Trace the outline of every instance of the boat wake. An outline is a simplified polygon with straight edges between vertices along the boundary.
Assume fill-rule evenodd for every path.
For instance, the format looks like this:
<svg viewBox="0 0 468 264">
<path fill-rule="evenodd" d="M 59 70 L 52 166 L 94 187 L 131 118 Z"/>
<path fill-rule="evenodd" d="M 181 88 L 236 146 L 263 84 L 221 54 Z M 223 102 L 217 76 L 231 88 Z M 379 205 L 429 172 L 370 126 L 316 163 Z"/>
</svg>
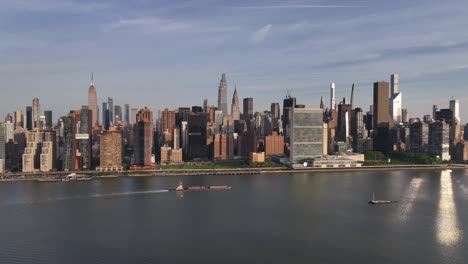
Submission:
<svg viewBox="0 0 468 264">
<path fill-rule="evenodd" d="M 149 194 L 164 193 L 169 192 L 169 190 L 148 190 L 144 191 L 122 192 L 111 193 L 93 194 L 82 196 L 57 197 L 39 200 L 31 201 L 16 201 L 8 202 L 1 204 L 0 205 L 5 205 L 26 204 L 37 204 L 50 202 L 70 200 L 90 199 L 99 198 L 104 198 L 124 196 L 139 195 Z"/>
</svg>

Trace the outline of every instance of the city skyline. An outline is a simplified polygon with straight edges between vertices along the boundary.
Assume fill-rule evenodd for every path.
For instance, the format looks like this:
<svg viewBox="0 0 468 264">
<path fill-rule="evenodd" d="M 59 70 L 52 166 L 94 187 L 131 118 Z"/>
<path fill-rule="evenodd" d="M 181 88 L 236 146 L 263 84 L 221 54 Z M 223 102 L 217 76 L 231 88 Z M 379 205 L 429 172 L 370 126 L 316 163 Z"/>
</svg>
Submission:
<svg viewBox="0 0 468 264">
<path fill-rule="evenodd" d="M 372 83 L 383 80 L 389 82 L 390 73 L 398 73 L 400 77 L 400 89 L 404 95 L 403 107 L 408 109 L 410 117 L 421 117 L 432 112 L 432 104 L 444 109 L 452 96 L 460 101 L 462 122 L 467 119 L 463 108 L 468 102 L 468 95 L 465 88 L 468 52 L 463 27 L 468 21 L 463 13 L 464 1 L 441 3 L 433 1 L 415 1 L 411 3 L 378 1 L 335 1 L 331 6 L 297 2 L 293 5 L 271 2 L 266 5 L 260 2 L 220 3 L 211 6 L 208 1 L 177 3 L 141 1 L 131 7 L 122 1 L 105 2 L 47 0 L 42 2 L 5 0 L 0 3 L 0 8 L 5 27 L 0 36 L 7 41 L 0 43 L 1 58 L 9 63 L 0 69 L 6 99 L 0 107 L 0 114 L 5 115 L 19 109 L 24 111 L 34 97 L 39 97 L 42 109 L 54 110 L 54 123 L 59 116 L 87 104 L 90 71 L 94 71 L 99 105 L 108 97 L 114 98 L 117 106 L 128 102 L 133 108 L 147 106 L 154 111 L 175 106 L 202 105 L 203 98 L 208 98 L 209 104 L 216 105 L 220 74 L 225 71 L 228 76 L 228 97 L 233 93 L 234 83 L 237 83 L 239 98 L 254 97 L 254 111 L 267 110 L 272 102 L 281 102 L 290 88 L 300 104 L 318 108 L 322 95 L 325 102 L 329 101 L 329 83 L 336 82 L 336 99 L 348 96 L 354 82 L 356 89 L 356 105 L 367 111 L 372 101 Z M 167 89 L 174 92 L 160 96 L 160 92 Z M 186 41 L 178 41 L 183 34 Z"/>
</svg>

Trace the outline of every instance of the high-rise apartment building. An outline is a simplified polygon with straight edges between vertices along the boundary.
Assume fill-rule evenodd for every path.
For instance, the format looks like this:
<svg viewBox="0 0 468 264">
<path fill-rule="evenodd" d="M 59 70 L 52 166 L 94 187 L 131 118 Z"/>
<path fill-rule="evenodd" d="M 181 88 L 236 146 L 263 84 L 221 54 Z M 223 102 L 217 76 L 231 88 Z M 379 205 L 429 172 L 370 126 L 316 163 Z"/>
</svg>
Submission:
<svg viewBox="0 0 468 264">
<path fill-rule="evenodd" d="M 449 135 L 450 130 L 449 128 L 449 124 L 441 121 L 436 121 L 436 122 L 429 124 L 429 140 L 430 154 L 434 157 L 438 157 L 443 160 L 450 160 L 451 158 L 449 150 L 450 146 Z"/>
<path fill-rule="evenodd" d="M 136 122 L 137 115 L 138 113 L 138 109 L 136 108 L 131 108 L 130 113 L 130 125 L 134 125 Z"/>
<path fill-rule="evenodd" d="M 251 97 L 249 98 L 244 98 L 243 101 L 243 120 L 245 120 L 247 121 L 252 119 L 253 117 L 253 98 Z"/>
<path fill-rule="evenodd" d="M 237 88 L 235 85 L 235 89 L 233 95 L 231 109 L 231 114 L 233 118 L 233 120 L 240 120 L 239 100 L 238 97 L 237 92 Z"/>
<path fill-rule="evenodd" d="M 5 130 L 4 126 L 0 121 L 0 174 L 1 174 L 5 172 L 5 142 Z"/>
<path fill-rule="evenodd" d="M 293 108 L 291 115 L 291 132 L 290 145 L 291 149 L 290 154 L 290 161 L 293 163 L 298 163 L 313 158 L 322 156 L 323 148 L 323 109 L 299 108 Z"/>
<path fill-rule="evenodd" d="M 352 112 L 353 112 L 351 104 L 347 104 L 342 102 L 338 106 L 338 117 L 336 129 L 336 141 L 347 142 L 348 138 L 350 134 L 351 127 L 351 120 Z"/>
<path fill-rule="evenodd" d="M 227 133 L 219 132 L 214 135 L 213 148 L 213 156 L 214 160 L 232 160 L 234 157 L 234 137 L 232 133 Z"/>
<path fill-rule="evenodd" d="M 98 113 L 97 94 L 96 89 L 94 84 L 93 75 L 92 73 L 91 78 L 91 80 L 89 89 L 88 94 L 88 107 L 92 112 L 91 119 L 91 123 L 93 127 L 98 123 Z"/>
<path fill-rule="evenodd" d="M 24 127 L 24 123 L 22 111 L 20 110 L 16 110 L 15 113 L 15 121 L 14 119 L 15 125 L 15 129 L 19 127 Z"/>
<path fill-rule="evenodd" d="M 33 128 L 36 128 L 38 125 L 40 118 L 41 113 L 40 108 L 40 103 L 38 98 L 34 98 L 33 100 L 32 113 L 32 119 Z"/>
<path fill-rule="evenodd" d="M 357 108 L 352 111 L 351 122 L 351 132 L 352 142 L 353 152 L 358 153 L 363 153 L 363 147 L 365 136 L 364 118 L 363 111 L 361 108 Z"/>
<path fill-rule="evenodd" d="M 336 106 L 335 97 L 336 93 L 335 88 L 335 83 L 331 83 L 330 86 L 330 110 L 335 110 L 335 104 Z"/>
<path fill-rule="evenodd" d="M 410 151 L 423 153 L 428 152 L 429 136 L 429 126 L 427 123 L 419 121 L 413 123 L 409 125 L 409 130 L 410 135 L 409 140 L 409 147 Z"/>
<path fill-rule="evenodd" d="M 134 159 L 134 164 L 140 166 L 152 166 L 152 162 L 153 136 L 153 129 L 154 123 L 153 116 L 153 112 L 146 107 L 138 111 L 136 118 L 137 122 L 134 127 L 135 142 Z"/>
<path fill-rule="evenodd" d="M 115 121 L 114 125 L 117 125 L 118 122 L 123 120 L 122 111 L 122 107 L 119 105 L 115 105 L 114 108 L 114 123 Z"/>
<path fill-rule="evenodd" d="M 54 169 L 55 159 L 56 133 L 52 131 L 41 131 L 38 129 L 35 130 L 26 132 L 26 147 L 22 159 L 23 163 L 22 167 L 24 172 L 38 172 L 36 171 L 48 172 Z"/>
<path fill-rule="evenodd" d="M 226 75 L 224 72 L 220 81 L 220 84 L 218 88 L 218 110 L 224 111 L 223 112 L 224 115 L 228 114 L 227 109 L 227 84 Z"/>
<path fill-rule="evenodd" d="M 283 156 L 284 154 L 284 137 L 275 132 L 273 134 L 265 136 L 265 155 L 268 156 Z"/>
<path fill-rule="evenodd" d="M 79 160 L 77 169 L 89 170 L 92 166 L 92 111 L 86 106 L 82 106 L 80 113 L 80 119 L 79 134 L 74 135 L 77 141 L 79 152 L 80 157 L 77 157 Z"/>
<path fill-rule="evenodd" d="M 100 136 L 100 164 L 99 169 L 103 171 L 117 171 L 122 170 L 122 131 L 111 130 L 103 132 Z"/>
</svg>

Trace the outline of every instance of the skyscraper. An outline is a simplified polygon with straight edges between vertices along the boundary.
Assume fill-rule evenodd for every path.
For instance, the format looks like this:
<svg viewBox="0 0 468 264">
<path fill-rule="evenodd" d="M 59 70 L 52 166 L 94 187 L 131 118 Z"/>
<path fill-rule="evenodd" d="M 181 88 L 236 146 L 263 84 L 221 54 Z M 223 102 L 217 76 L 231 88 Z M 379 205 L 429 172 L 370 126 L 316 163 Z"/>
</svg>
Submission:
<svg viewBox="0 0 468 264">
<path fill-rule="evenodd" d="M 272 121 L 275 127 L 277 122 L 280 118 L 281 116 L 280 107 L 279 103 L 272 103 L 271 105 L 271 109 Z"/>
<path fill-rule="evenodd" d="M 399 78 L 397 74 L 392 74 L 391 77 L 391 87 L 390 102 L 389 100 L 390 106 L 390 111 L 392 118 L 393 122 L 397 124 L 402 123 L 402 95 L 399 91 L 398 84 L 399 86 Z"/>
<path fill-rule="evenodd" d="M 351 109 L 354 109 L 355 99 L 355 95 L 354 97 L 355 91 L 355 87 L 353 83 L 352 86 L 351 95 L 351 99 L 350 106 L 351 104 Z"/>
<path fill-rule="evenodd" d="M 32 120 L 33 128 L 35 128 L 38 126 L 40 118 L 40 103 L 38 98 L 34 98 L 33 100 L 32 113 Z"/>
<path fill-rule="evenodd" d="M 233 95 L 231 109 L 231 113 L 233 117 L 233 120 L 240 120 L 239 102 L 238 96 L 237 93 L 237 88 L 235 85 L 235 89 Z"/>
<path fill-rule="evenodd" d="M 244 98 L 243 101 L 243 120 L 245 120 L 247 121 L 252 119 L 253 117 L 253 98 L 251 97 L 249 98 Z"/>
<path fill-rule="evenodd" d="M 86 106 L 82 106 L 80 113 L 80 121 L 79 134 L 75 138 L 78 142 L 78 146 L 81 157 L 81 162 L 79 162 L 79 168 L 84 170 L 91 169 L 92 163 L 92 120 L 91 122 L 92 115 L 92 111 Z"/>
<path fill-rule="evenodd" d="M 16 110 L 15 113 L 15 121 L 14 119 L 15 124 L 15 128 L 22 127 L 24 127 L 24 123 L 22 111 L 20 110 Z"/>
<path fill-rule="evenodd" d="M 0 174 L 4 173 L 5 171 L 5 157 L 6 159 L 5 152 L 5 130 L 4 126 L 0 121 Z"/>
<path fill-rule="evenodd" d="M 130 125 L 134 125 L 136 122 L 137 115 L 138 113 L 138 109 L 136 108 L 131 108 L 130 113 L 130 121 L 129 119 Z"/>
<path fill-rule="evenodd" d="M 48 110 L 44 111 L 45 120 L 45 124 L 46 128 L 50 129 L 51 127 L 52 129 L 52 112 L 51 110 Z"/>
<path fill-rule="evenodd" d="M 108 119 L 108 113 L 109 115 L 108 108 L 108 104 L 107 102 L 103 102 L 102 105 L 102 125 L 105 126 L 106 124 L 106 119 Z"/>
<path fill-rule="evenodd" d="M 107 131 L 103 132 L 100 136 L 100 170 L 122 170 L 122 131 L 112 131 Z"/>
<path fill-rule="evenodd" d="M 364 135 L 364 127 L 363 112 L 361 108 L 357 108 L 352 111 L 351 124 L 351 135 L 353 140 L 352 143 L 353 148 L 353 152 L 358 153 L 363 153 L 363 145 L 365 136 Z"/>
<path fill-rule="evenodd" d="M 299 108 L 293 108 L 291 114 L 291 134 L 290 147 L 291 145 L 290 160 L 293 163 L 299 163 L 308 159 L 322 156 L 323 148 L 323 109 Z"/>
<path fill-rule="evenodd" d="M 114 108 L 114 125 L 115 125 L 119 122 L 117 121 L 121 121 L 123 120 L 122 111 L 122 107 L 119 105 L 115 105 Z"/>
<path fill-rule="evenodd" d="M 27 106 L 26 109 L 26 129 L 29 131 L 33 129 L 33 111 L 31 106 Z"/>
<path fill-rule="evenodd" d="M 374 124 L 374 128 L 376 128 L 383 125 L 388 127 L 390 122 L 389 107 L 389 86 L 388 82 L 375 82 L 374 84 L 373 105 L 374 115 L 373 113 Z"/>
<path fill-rule="evenodd" d="M 98 112 L 97 107 L 98 109 L 97 100 L 97 96 L 96 89 L 94 83 L 93 77 L 93 73 L 92 72 L 90 85 L 88 93 L 88 109 L 92 111 L 91 122 L 92 126 L 95 126 L 97 122 L 98 118 Z"/>
<path fill-rule="evenodd" d="M 107 108 L 109 111 L 109 120 L 111 124 L 115 124 L 114 121 L 115 123 L 114 116 L 114 110 L 113 99 L 109 97 L 108 98 L 108 103 Z"/>
<path fill-rule="evenodd" d="M 227 87 L 226 74 L 224 73 L 223 72 L 219 87 L 218 92 L 218 110 L 224 111 L 223 112 L 224 115 L 228 114 L 227 109 Z"/>
<path fill-rule="evenodd" d="M 135 145 L 134 156 L 134 164 L 141 166 L 152 166 L 152 161 L 153 135 L 153 112 L 146 107 L 138 111 L 136 119 L 137 123 L 134 127 Z"/>
<path fill-rule="evenodd" d="M 430 153 L 433 157 L 437 157 L 437 156 L 443 160 L 450 160 L 451 158 L 449 150 L 450 142 L 449 137 L 450 129 L 448 124 L 442 121 L 436 121 L 436 122 L 429 124 L 429 141 Z"/>
<path fill-rule="evenodd" d="M 454 100 L 453 98 L 449 103 L 449 109 L 452 110 L 453 114 L 453 118 L 455 124 L 456 123 L 460 124 L 460 105 L 459 100 Z"/>
<path fill-rule="evenodd" d="M 128 125 L 130 121 L 130 109 L 129 104 L 125 104 L 124 107 L 124 118 L 125 116 L 124 121 L 127 126 Z"/>
<path fill-rule="evenodd" d="M 335 110 L 335 83 L 331 83 L 330 86 L 330 108 L 331 110 Z"/>
<path fill-rule="evenodd" d="M 283 111 L 282 120 L 283 130 L 286 136 L 286 142 L 289 142 L 289 138 L 290 132 L 289 134 L 290 120 L 290 114 L 292 110 L 292 109 L 296 107 L 296 98 L 291 96 L 289 93 L 283 101 Z"/>
</svg>

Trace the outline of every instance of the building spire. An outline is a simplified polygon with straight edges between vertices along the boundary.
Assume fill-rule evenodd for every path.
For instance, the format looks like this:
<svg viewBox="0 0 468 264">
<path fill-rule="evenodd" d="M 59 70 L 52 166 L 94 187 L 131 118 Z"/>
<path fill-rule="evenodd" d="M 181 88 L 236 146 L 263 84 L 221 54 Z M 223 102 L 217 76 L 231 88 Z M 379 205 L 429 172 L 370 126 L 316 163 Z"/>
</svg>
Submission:
<svg viewBox="0 0 468 264">
<path fill-rule="evenodd" d="M 320 109 L 324 109 L 324 103 L 323 96 L 321 96 L 320 107 Z"/>
<path fill-rule="evenodd" d="M 91 86 L 94 86 L 93 73 L 92 71 L 91 78 Z"/>
</svg>

